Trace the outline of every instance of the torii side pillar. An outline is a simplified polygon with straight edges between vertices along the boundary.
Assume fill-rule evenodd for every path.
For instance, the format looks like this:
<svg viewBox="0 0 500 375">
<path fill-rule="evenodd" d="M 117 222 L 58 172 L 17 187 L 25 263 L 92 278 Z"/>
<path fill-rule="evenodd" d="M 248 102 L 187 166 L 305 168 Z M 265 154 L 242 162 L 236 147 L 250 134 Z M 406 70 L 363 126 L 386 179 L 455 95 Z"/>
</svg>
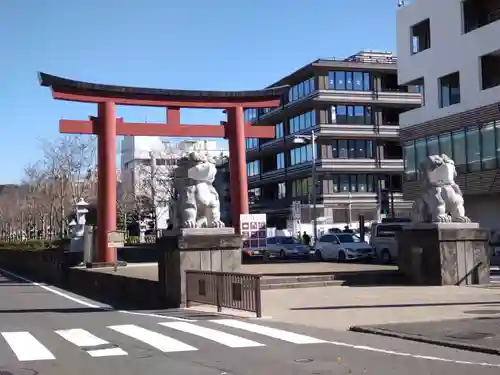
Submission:
<svg viewBox="0 0 500 375">
<path fill-rule="evenodd" d="M 60 133 L 85 134 L 97 134 L 98 143 L 98 224 L 97 228 L 98 246 L 98 262 L 103 263 L 114 263 L 116 259 L 116 251 L 108 246 L 108 234 L 116 229 L 116 187 L 116 136 L 155 136 L 228 138 L 229 143 L 230 184 L 233 224 L 238 232 L 240 214 L 248 214 L 248 183 L 246 171 L 246 159 L 245 138 L 275 138 L 274 126 L 255 126 L 244 122 L 243 108 L 274 108 L 280 105 L 282 97 L 288 92 L 288 86 L 284 86 L 254 91 L 211 91 L 155 89 L 97 84 L 67 79 L 39 72 L 41 86 L 51 87 L 54 99 L 98 104 L 98 115 L 87 120 L 60 120 Z M 167 108 L 167 122 L 162 124 L 140 123 L 128 123 L 116 117 L 116 105 L 153 106 Z M 180 124 L 180 108 L 197 108 L 226 109 L 227 121 L 224 125 Z"/>
</svg>

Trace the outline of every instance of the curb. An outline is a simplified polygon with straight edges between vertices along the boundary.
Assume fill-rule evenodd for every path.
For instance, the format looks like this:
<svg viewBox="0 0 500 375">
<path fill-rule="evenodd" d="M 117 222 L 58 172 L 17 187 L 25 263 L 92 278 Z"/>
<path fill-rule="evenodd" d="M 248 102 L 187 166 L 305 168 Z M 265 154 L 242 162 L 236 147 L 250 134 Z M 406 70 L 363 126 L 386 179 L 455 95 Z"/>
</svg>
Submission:
<svg viewBox="0 0 500 375">
<path fill-rule="evenodd" d="M 479 345 L 472 344 L 468 344 L 451 340 L 446 340 L 434 339 L 412 334 L 400 333 L 388 330 L 378 328 L 374 328 L 358 326 L 350 326 L 349 331 L 353 332 L 371 334 L 382 336 L 390 337 L 423 343 L 436 345 L 456 349 L 464 350 L 468 351 L 500 356 L 500 348 L 497 349 Z"/>
</svg>

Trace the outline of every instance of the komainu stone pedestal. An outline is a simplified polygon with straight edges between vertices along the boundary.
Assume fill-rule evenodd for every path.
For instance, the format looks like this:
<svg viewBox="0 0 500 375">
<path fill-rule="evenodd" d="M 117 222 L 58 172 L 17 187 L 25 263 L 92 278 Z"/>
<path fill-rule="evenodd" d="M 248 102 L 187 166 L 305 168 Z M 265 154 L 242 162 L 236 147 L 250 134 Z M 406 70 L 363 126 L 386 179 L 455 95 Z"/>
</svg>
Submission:
<svg viewBox="0 0 500 375">
<path fill-rule="evenodd" d="M 165 252 L 160 257 L 158 269 L 160 292 L 166 299 L 165 303 L 169 307 L 185 307 L 186 299 L 186 285 L 185 270 L 200 270 L 224 272 L 236 272 L 241 265 L 242 248 L 242 237 L 235 233 L 233 228 L 187 228 L 163 232 L 164 236 L 159 240 L 158 245 Z"/>
<path fill-rule="evenodd" d="M 489 230 L 481 229 L 477 223 L 412 223 L 404 226 L 402 231 L 397 234 L 399 252 L 398 257 L 399 270 L 415 285 L 463 285 L 486 284 L 490 283 L 489 256 Z"/>
</svg>

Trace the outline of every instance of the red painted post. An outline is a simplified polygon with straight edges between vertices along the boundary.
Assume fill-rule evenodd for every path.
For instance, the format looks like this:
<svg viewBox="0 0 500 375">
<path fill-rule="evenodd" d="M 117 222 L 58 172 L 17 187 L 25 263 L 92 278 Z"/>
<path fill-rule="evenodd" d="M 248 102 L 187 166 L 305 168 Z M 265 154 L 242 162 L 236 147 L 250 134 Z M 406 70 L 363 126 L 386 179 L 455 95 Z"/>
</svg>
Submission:
<svg viewBox="0 0 500 375">
<path fill-rule="evenodd" d="M 98 104 L 98 205 L 98 214 L 97 229 L 99 262 L 114 262 L 116 256 L 113 248 L 108 248 L 108 232 L 116 230 L 116 128 L 115 103 L 107 101 Z"/>
<path fill-rule="evenodd" d="M 233 225 L 238 234 L 240 231 L 240 214 L 249 214 L 248 199 L 248 185 L 246 161 L 245 132 L 243 111 L 243 107 L 236 107 L 227 109 L 228 123 L 228 131 L 230 167 L 230 179 L 232 212 L 233 220 Z"/>
</svg>

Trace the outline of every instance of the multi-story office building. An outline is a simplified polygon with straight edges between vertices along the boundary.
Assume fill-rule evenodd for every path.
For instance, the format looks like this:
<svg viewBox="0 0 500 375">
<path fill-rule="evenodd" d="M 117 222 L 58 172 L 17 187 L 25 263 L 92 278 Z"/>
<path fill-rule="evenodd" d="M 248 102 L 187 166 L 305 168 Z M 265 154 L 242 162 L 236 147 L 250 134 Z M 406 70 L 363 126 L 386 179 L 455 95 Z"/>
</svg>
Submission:
<svg viewBox="0 0 500 375">
<path fill-rule="evenodd" d="M 321 222 L 327 221 L 341 223 L 357 221 L 359 214 L 364 214 L 367 220 L 377 219 L 377 192 L 382 188 L 394 190 L 395 215 L 406 216 L 411 203 L 403 200 L 401 191 L 403 168 L 402 151 L 399 138 L 399 116 L 402 112 L 421 106 L 421 96 L 416 87 L 400 87 L 397 82 L 396 57 L 389 53 L 365 51 L 344 59 L 318 59 L 269 86 L 290 85 L 290 91 L 279 109 L 245 109 L 245 119 L 259 125 L 275 125 L 275 139 L 247 139 L 247 167 L 251 212 L 268 214 L 268 225 L 285 226 L 290 216 L 293 201 L 301 201 L 301 222 L 311 222 L 314 216 Z M 301 136 L 311 136 L 313 130 L 316 138 L 316 181 L 312 181 L 313 154 L 311 144 L 297 144 Z M 313 212 L 312 198 L 314 185 L 316 189 L 316 213 Z"/>
<path fill-rule="evenodd" d="M 473 219 L 490 228 L 500 229 L 500 214 L 498 208 L 500 201 L 500 179 L 498 171 L 500 155 L 500 0 L 418 0 L 397 10 L 398 83 L 402 85 L 417 85 L 423 88 L 424 98 L 422 107 L 400 114 L 401 136 L 404 145 L 405 167 L 404 196 L 408 199 L 415 198 L 422 188 L 417 179 L 420 162 L 428 155 L 443 153 L 454 159 L 458 175 L 456 179 L 465 196 L 467 214 Z"/>
</svg>

